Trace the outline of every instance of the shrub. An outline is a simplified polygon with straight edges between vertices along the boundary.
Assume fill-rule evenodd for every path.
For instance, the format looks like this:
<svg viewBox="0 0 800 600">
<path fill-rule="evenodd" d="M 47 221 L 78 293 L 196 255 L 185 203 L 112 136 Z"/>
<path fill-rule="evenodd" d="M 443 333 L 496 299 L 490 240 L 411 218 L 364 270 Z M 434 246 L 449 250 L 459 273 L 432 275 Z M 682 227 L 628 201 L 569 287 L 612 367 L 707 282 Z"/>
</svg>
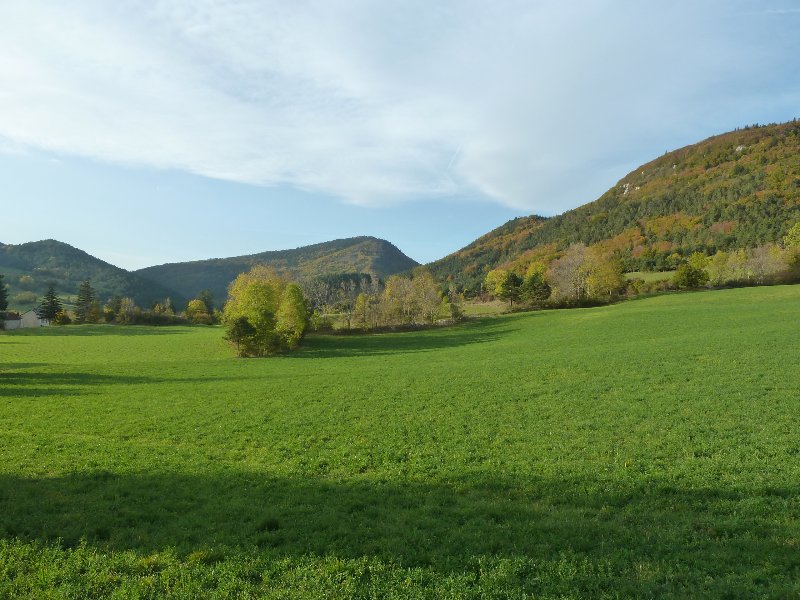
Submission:
<svg viewBox="0 0 800 600">
<path fill-rule="evenodd" d="M 68 325 L 72 324 L 72 319 L 66 311 L 62 311 L 57 314 L 53 320 L 53 324 L 58 325 Z"/>
<path fill-rule="evenodd" d="M 708 280 L 708 275 L 705 270 L 694 266 L 688 263 L 686 263 L 677 268 L 672 280 L 673 284 L 678 288 L 696 288 L 705 284 Z"/>
</svg>

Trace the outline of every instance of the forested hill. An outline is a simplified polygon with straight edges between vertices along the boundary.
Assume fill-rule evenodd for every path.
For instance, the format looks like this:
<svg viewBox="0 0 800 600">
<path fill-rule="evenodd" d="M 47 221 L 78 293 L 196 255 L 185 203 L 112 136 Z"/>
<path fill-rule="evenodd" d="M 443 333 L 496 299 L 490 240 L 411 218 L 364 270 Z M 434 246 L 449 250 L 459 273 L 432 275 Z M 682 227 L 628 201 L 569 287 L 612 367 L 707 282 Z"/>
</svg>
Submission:
<svg viewBox="0 0 800 600">
<path fill-rule="evenodd" d="M 171 289 L 103 261 L 79 249 L 55 240 L 45 240 L 16 245 L 0 244 L 0 274 L 4 274 L 4 282 L 9 288 L 9 303 L 11 309 L 24 310 L 35 306 L 50 284 L 54 285 L 59 296 L 66 299 L 76 296 L 80 284 L 84 279 L 89 278 L 99 300 L 103 302 L 113 296 L 131 297 L 139 304 L 146 306 L 170 296 L 177 305 L 186 300 Z"/>
<path fill-rule="evenodd" d="M 429 265 L 438 278 L 455 280 L 467 289 L 476 289 L 487 271 L 502 265 L 522 272 L 531 261 L 550 259 L 573 242 L 598 245 L 622 257 L 627 270 L 666 270 L 696 250 L 710 255 L 719 250 L 749 247 L 779 241 L 791 225 L 800 220 L 800 122 L 794 121 L 785 124 L 749 127 L 720 135 L 666 154 L 632 171 L 595 201 L 552 218 L 526 217 L 515 219 L 488 233 L 466 247 Z"/>
<path fill-rule="evenodd" d="M 280 271 L 285 271 L 300 279 L 347 273 L 368 273 L 383 278 L 389 275 L 409 270 L 418 264 L 389 242 L 373 237 L 357 237 L 330 241 L 289 250 L 275 251 L 236 257 L 159 265 L 139 270 L 137 274 L 175 289 L 186 297 L 192 297 L 202 290 L 209 289 L 217 300 L 226 298 L 228 284 L 239 274 L 247 271 L 255 264 L 266 264 Z"/>
</svg>

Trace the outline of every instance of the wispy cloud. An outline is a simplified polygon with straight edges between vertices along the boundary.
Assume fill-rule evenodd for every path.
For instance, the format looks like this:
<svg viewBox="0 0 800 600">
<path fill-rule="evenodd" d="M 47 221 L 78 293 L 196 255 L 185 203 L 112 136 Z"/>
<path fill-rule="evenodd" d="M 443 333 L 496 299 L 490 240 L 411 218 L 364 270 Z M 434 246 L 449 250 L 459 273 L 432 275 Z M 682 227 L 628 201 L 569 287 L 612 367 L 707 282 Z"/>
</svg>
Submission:
<svg viewBox="0 0 800 600">
<path fill-rule="evenodd" d="M 367 205 L 446 195 L 482 194 L 511 207 L 548 213 L 592 199 L 626 167 L 648 158 L 641 150 L 690 130 L 711 116 L 761 97 L 772 81 L 764 81 L 763 61 L 785 62 L 788 43 L 723 17 L 731 2 L 671 3 L 656 7 L 634 2 L 480 2 L 474 1 L 377 3 L 364 0 L 272 2 L 198 0 L 190 2 L 55 3 L 31 0 L 4 5 L 0 22 L 0 134 L 16 144 L 121 163 L 186 171 L 216 178 L 266 185 L 288 185 L 335 195 L 350 202 Z M 781 92 L 798 100 L 798 87 Z"/>
<path fill-rule="evenodd" d="M 7 139 L 0 137 L 0 155 L 23 156 L 30 155 L 30 150 L 25 146 Z"/>
</svg>

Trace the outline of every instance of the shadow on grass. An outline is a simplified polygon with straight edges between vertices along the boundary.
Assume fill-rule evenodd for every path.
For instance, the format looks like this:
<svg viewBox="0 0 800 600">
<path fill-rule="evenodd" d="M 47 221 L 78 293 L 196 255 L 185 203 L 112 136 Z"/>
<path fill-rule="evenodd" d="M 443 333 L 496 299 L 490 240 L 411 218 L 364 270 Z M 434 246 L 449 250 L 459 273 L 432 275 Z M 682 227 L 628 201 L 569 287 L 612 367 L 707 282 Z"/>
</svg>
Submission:
<svg viewBox="0 0 800 600">
<path fill-rule="evenodd" d="M 200 547 L 226 552 L 269 553 L 273 556 L 329 555 L 348 559 L 369 556 L 407 566 L 426 566 L 441 572 L 465 571 L 480 556 L 523 558 L 530 561 L 557 561 L 561 555 L 587 561 L 607 576 L 637 578 L 636 569 L 643 565 L 653 574 L 653 585 L 670 577 L 716 578 L 769 584 L 768 572 L 797 581 L 800 571 L 795 542 L 800 532 L 792 515 L 799 490 L 793 486 L 737 491 L 712 486 L 695 490 L 655 484 L 615 488 L 598 481 L 543 480 L 514 483 L 500 479 L 449 484 L 364 481 L 334 482 L 309 478 L 280 478 L 245 472 L 201 476 L 179 474 L 123 475 L 101 472 L 36 479 L 0 475 L 0 537 L 74 546 L 82 539 L 104 551 L 131 550 L 147 553 L 172 548 L 184 555 Z"/>
<path fill-rule="evenodd" d="M 504 323 L 499 323 L 487 320 L 475 320 L 463 324 L 435 329 L 425 329 L 414 331 L 370 334 L 336 335 L 311 335 L 306 338 L 300 350 L 283 356 L 289 358 L 331 358 L 412 353 L 458 347 L 492 342 L 515 330 Z"/>
<path fill-rule="evenodd" d="M 69 373 L 28 371 L 14 371 L 15 368 L 21 369 L 39 365 L 32 363 L 21 363 L 14 365 L 0 364 L 0 397 L 13 397 L 68 396 L 91 394 L 91 388 L 98 386 L 106 386 L 196 382 L 197 378 L 165 378 L 146 376 L 116 375 L 78 372 Z M 202 376 L 202 382 L 225 381 L 234 381 L 236 377 L 212 377 Z"/>
<path fill-rule="evenodd" d="M 22 362 L 4 363 L 0 362 L 0 372 L 14 370 L 34 368 L 43 367 L 47 366 L 47 363 L 26 363 Z"/>
<path fill-rule="evenodd" d="M 189 326 L 171 325 L 167 326 L 135 325 L 69 325 L 67 326 L 56 326 L 20 329 L 6 332 L 9 338 L 35 336 L 69 337 L 104 336 L 121 336 L 125 337 L 138 336 L 170 335 L 185 334 Z"/>
</svg>

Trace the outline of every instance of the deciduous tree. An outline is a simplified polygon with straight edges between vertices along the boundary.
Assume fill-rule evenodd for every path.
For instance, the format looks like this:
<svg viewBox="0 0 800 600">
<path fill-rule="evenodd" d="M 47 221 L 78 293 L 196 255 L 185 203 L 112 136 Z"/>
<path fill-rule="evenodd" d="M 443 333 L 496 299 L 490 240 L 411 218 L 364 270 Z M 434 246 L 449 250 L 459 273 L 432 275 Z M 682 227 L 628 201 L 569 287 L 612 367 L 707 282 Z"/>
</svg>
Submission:
<svg viewBox="0 0 800 600">
<path fill-rule="evenodd" d="M 237 342 L 237 348 L 241 354 L 259 356 L 270 354 L 282 349 L 291 349 L 296 347 L 304 336 L 308 322 L 308 309 L 301 287 L 280 277 L 272 268 L 257 265 L 247 273 L 240 274 L 229 287 L 229 293 L 223 314 L 223 321 L 228 328 L 230 340 Z M 252 327 L 253 332 L 249 334 L 242 318 Z M 247 335 L 243 337 L 238 334 L 243 332 Z"/>
<path fill-rule="evenodd" d="M 384 289 L 381 303 L 383 317 L 386 324 L 400 324 L 411 323 L 413 319 L 413 312 L 412 283 L 408 278 L 394 275 L 388 278 Z"/>
<path fill-rule="evenodd" d="M 696 288 L 705 284 L 708 280 L 708 275 L 706 271 L 687 262 L 678 267 L 673 277 L 673 282 L 676 287 L 681 288 Z"/>
<path fill-rule="evenodd" d="M 280 338 L 282 346 L 289 349 L 293 349 L 297 347 L 304 336 L 308 325 L 308 311 L 307 304 L 300 286 L 295 283 L 289 283 L 284 289 L 276 317 L 276 330 Z"/>
<path fill-rule="evenodd" d="M 411 283 L 412 289 L 414 313 L 413 320 L 422 323 L 433 323 L 438 315 L 442 298 L 439 286 L 429 271 L 424 268 L 419 268 L 414 271 L 414 275 Z"/>
<path fill-rule="evenodd" d="M 141 312 L 141 309 L 136 305 L 133 299 L 134 298 L 126 297 L 119 300 L 119 307 L 116 313 L 116 322 L 123 324 L 135 324 L 137 317 Z"/>
<path fill-rule="evenodd" d="M 627 281 L 624 275 L 622 262 L 614 257 L 603 254 L 598 248 L 590 248 L 586 254 L 586 266 L 588 273 L 586 284 L 588 296 L 595 299 L 610 302 L 626 287 Z"/>
<path fill-rule="evenodd" d="M 355 305 L 354 312 L 355 322 L 357 326 L 367 330 L 371 325 L 371 298 L 363 292 L 358 294 Z"/>
<path fill-rule="evenodd" d="M 497 297 L 500 292 L 500 289 L 503 283 L 508 276 L 508 270 L 498 268 L 489 271 L 484 278 L 483 287 L 484 292 L 485 292 L 492 296 Z"/>
<path fill-rule="evenodd" d="M 751 249 L 747 262 L 747 268 L 751 278 L 757 285 L 761 285 L 773 279 L 788 267 L 786 258 L 779 247 L 775 245 L 765 245 Z"/>
<path fill-rule="evenodd" d="M 277 312 L 286 283 L 273 269 L 262 265 L 256 265 L 249 272 L 241 274 L 230 284 L 222 320 L 228 325 L 240 317 L 245 317 L 255 330 L 252 347 L 248 348 L 249 353 L 261 356 L 275 352 L 280 348 L 280 341 L 275 329 Z"/>
<path fill-rule="evenodd" d="M 548 279 L 556 290 L 556 294 L 561 298 L 575 302 L 580 302 L 586 299 L 588 295 L 588 280 L 590 272 L 586 260 L 587 247 L 581 243 L 575 243 L 568 248 L 564 255 L 552 263 L 548 272 Z"/>
<path fill-rule="evenodd" d="M 188 302 L 185 313 L 186 313 L 186 317 L 190 322 L 198 324 L 211 324 L 211 314 L 207 312 L 208 305 L 199 297 Z"/>
<path fill-rule="evenodd" d="M 705 269 L 708 276 L 708 283 L 712 286 L 720 286 L 729 282 L 733 279 L 729 264 L 729 253 L 722 251 L 718 251 L 708 259 Z"/>
<path fill-rule="evenodd" d="M 358 293 L 358 284 L 353 279 L 348 279 L 340 283 L 337 303 L 344 314 L 347 322 L 347 328 L 350 329 L 352 325 L 353 312 Z"/>
<path fill-rule="evenodd" d="M 783 239 L 784 247 L 788 249 L 800 249 L 800 221 L 790 228 L 787 234 Z"/>
</svg>

